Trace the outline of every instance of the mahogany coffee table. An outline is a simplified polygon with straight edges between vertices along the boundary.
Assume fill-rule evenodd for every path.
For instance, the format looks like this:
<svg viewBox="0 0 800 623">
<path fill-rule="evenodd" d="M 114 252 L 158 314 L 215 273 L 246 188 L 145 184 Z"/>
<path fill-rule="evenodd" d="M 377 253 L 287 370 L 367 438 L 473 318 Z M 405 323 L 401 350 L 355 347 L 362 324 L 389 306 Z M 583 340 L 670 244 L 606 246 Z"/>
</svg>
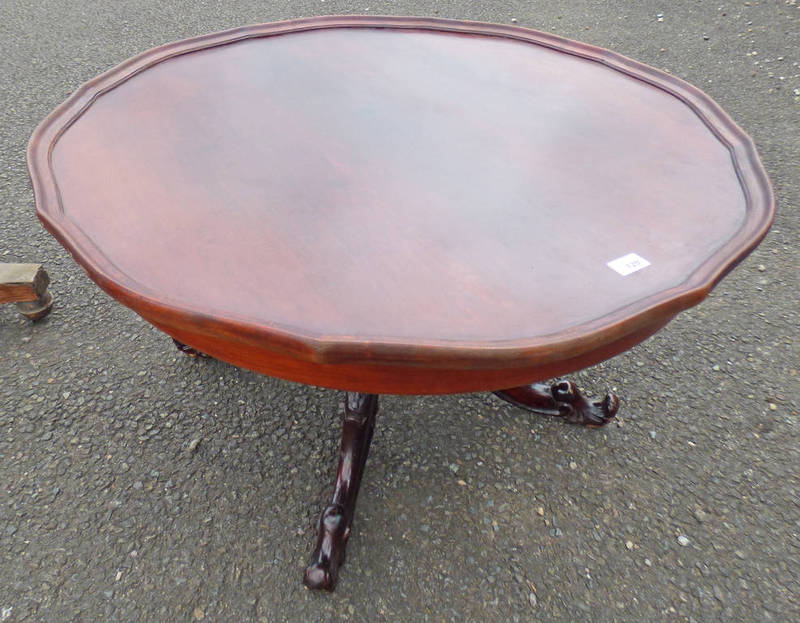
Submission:
<svg viewBox="0 0 800 623">
<path fill-rule="evenodd" d="M 324 17 L 245 27 L 164 45 L 137 56 L 87 83 L 40 124 L 30 140 L 28 158 L 39 218 L 102 289 L 172 337 L 189 353 L 201 353 L 271 376 L 348 391 L 334 498 L 321 516 L 317 546 L 304 579 L 309 587 L 333 589 L 344 554 L 381 393 L 420 394 L 491 391 L 518 405 L 591 425 L 603 425 L 617 412 L 616 396 L 591 403 L 568 381 L 534 384 L 605 360 L 639 343 L 706 296 L 713 286 L 757 245 L 769 228 L 775 210 L 771 187 L 750 138 L 705 94 L 681 80 L 606 50 L 518 27 L 423 18 Z"/>
</svg>

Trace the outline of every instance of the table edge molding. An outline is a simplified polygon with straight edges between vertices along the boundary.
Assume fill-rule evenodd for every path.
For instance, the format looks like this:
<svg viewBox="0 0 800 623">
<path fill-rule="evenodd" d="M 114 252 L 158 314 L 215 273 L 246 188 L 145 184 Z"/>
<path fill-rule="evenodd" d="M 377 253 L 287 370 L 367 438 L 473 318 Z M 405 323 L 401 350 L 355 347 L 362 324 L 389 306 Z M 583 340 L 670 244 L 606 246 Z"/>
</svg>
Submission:
<svg viewBox="0 0 800 623">
<path fill-rule="evenodd" d="M 173 42 L 145 51 L 83 84 L 37 126 L 28 143 L 27 158 L 39 219 L 103 290 L 150 321 L 171 327 L 188 323 L 201 332 L 274 349 L 314 363 L 375 362 L 427 366 L 433 361 L 470 368 L 541 363 L 596 350 L 598 346 L 663 322 L 697 303 L 764 238 L 775 216 L 775 201 L 771 185 L 751 138 L 704 92 L 683 80 L 615 52 L 548 33 L 515 26 L 436 18 L 350 15 L 316 17 L 245 26 Z M 155 295 L 112 263 L 64 211 L 52 164 L 52 152 L 61 135 L 103 94 L 150 67 L 180 55 L 248 39 L 329 28 L 380 28 L 431 31 L 498 37 L 530 43 L 593 61 L 659 88 L 685 103 L 728 149 L 745 198 L 747 215 L 737 233 L 697 267 L 683 283 L 666 291 L 635 302 L 592 321 L 552 335 L 488 343 L 453 340 L 413 341 L 384 338 L 358 339 L 342 336 L 317 334 L 288 326 L 264 325 L 249 317 L 217 316 L 210 310 L 198 309 Z"/>
</svg>

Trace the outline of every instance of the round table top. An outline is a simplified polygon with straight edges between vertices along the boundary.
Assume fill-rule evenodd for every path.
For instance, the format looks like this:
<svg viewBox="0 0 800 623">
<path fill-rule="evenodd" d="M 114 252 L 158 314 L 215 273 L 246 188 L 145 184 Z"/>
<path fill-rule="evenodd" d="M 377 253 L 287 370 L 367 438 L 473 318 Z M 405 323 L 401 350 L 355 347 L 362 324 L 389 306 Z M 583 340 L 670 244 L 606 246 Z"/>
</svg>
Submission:
<svg viewBox="0 0 800 623">
<path fill-rule="evenodd" d="M 775 208 L 769 183 L 750 139 L 702 92 L 678 79 L 608 51 L 517 27 L 417 18 L 328 17 L 252 26 L 174 43 L 146 52 L 87 83 L 38 127 L 28 149 L 39 217 L 104 289 L 156 324 L 250 344 L 316 363 L 358 362 L 500 368 L 535 365 L 592 350 L 604 358 L 603 345 L 663 324 L 677 312 L 698 302 L 766 234 Z"/>
</svg>

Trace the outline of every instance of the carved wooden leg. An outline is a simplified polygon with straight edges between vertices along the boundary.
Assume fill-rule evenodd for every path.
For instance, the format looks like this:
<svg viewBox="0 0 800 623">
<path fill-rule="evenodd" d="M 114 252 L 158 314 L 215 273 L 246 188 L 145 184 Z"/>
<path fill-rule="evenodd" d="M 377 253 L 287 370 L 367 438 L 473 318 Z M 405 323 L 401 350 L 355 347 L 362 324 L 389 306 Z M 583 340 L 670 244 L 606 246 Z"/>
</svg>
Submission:
<svg viewBox="0 0 800 623">
<path fill-rule="evenodd" d="M 540 414 L 565 418 L 568 422 L 593 427 L 603 426 L 614 418 L 619 408 L 619 398 L 613 393 L 607 393 L 602 401 L 589 401 L 572 381 L 560 381 L 551 385 L 534 384 L 493 392 L 500 398 L 514 405 Z"/>
<path fill-rule="evenodd" d="M 346 396 L 339 462 L 332 502 L 321 514 L 318 524 L 318 537 L 311 564 L 305 569 L 304 582 L 309 588 L 316 589 L 333 590 L 337 582 L 339 569 L 344 562 L 346 544 L 350 535 L 356 501 L 373 433 L 378 404 L 378 395 L 348 392 Z"/>
<path fill-rule="evenodd" d="M 174 338 L 173 337 L 173 341 L 178 350 L 190 357 L 195 357 L 210 358 L 210 356 L 187 345 Z"/>
</svg>

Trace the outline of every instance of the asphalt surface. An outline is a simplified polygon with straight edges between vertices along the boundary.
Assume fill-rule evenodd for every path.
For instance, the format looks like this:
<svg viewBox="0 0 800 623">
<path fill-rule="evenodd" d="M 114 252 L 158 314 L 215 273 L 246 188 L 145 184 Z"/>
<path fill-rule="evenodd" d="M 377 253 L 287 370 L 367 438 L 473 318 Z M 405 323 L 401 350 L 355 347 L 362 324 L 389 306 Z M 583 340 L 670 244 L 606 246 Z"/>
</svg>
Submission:
<svg viewBox="0 0 800 623">
<path fill-rule="evenodd" d="M 0 623 L 28 621 L 800 621 L 800 383 L 797 341 L 800 203 L 800 4 L 794 0 L 735 2 L 506 2 L 271 2 L 136 1 L 124 3 L 2 0 L 0 9 L 0 262 L 43 262 L 52 276 L 56 307 L 46 320 L 32 325 L 9 305 L 0 307 Z M 611 386 L 624 398 L 619 423 L 591 431 L 526 414 L 486 394 L 432 397 L 384 397 L 344 570 L 335 594 L 312 594 L 300 582 L 314 539 L 313 524 L 330 493 L 337 451 L 341 394 L 264 377 L 215 361 L 191 360 L 174 351 L 170 340 L 100 291 L 37 222 L 25 162 L 25 145 L 36 124 L 83 82 L 141 51 L 169 41 L 244 24 L 312 15 L 367 12 L 372 14 L 427 15 L 519 24 L 607 47 L 677 75 L 705 90 L 755 139 L 778 198 L 779 215 L 766 241 L 705 300 L 641 346 L 574 377 L 592 393 Z"/>
</svg>

